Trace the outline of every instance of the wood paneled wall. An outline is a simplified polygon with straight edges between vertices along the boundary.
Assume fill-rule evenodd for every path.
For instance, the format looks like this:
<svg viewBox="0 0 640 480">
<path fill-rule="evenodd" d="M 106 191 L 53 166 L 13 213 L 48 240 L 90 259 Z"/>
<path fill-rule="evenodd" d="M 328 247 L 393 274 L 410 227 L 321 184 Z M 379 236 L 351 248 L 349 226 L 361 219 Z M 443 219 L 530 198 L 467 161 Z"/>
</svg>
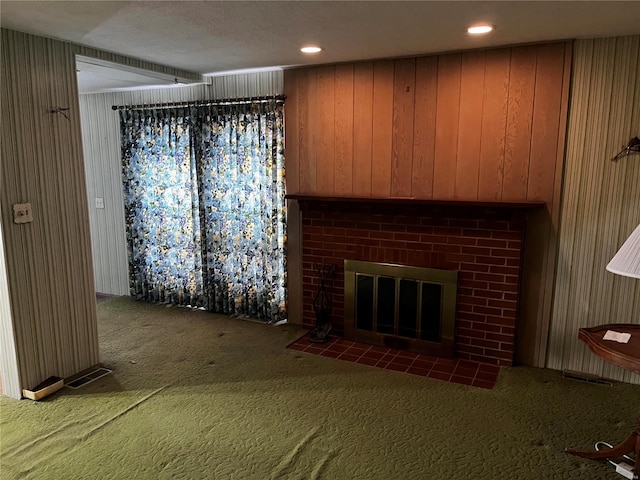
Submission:
<svg viewBox="0 0 640 480">
<path fill-rule="evenodd" d="M 285 71 L 287 162 L 287 193 L 315 194 L 339 196 L 403 197 L 503 201 L 540 200 L 553 203 L 558 158 L 563 146 L 559 140 L 564 131 L 563 104 L 571 47 L 568 43 L 547 44 L 419 57 L 301 68 Z"/>
</svg>

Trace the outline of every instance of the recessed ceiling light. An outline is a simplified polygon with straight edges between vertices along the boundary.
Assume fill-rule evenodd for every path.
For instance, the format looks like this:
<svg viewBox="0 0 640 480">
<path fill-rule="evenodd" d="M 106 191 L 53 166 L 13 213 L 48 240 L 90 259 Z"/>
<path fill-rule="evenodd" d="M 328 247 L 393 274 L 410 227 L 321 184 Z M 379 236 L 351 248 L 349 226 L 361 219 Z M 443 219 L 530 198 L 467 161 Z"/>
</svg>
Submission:
<svg viewBox="0 0 640 480">
<path fill-rule="evenodd" d="M 482 24 L 480 25 L 476 25 L 472 26 L 467 29 L 468 33 L 473 35 L 484 34 L 491 32 L 494 28 L 490 25 Z"/>
<path fill-rule="evenodd" d="M 309 54 L 320 53 L 318 52 L 322 51 L 322 48 L 317 46 L 305 46 L 300 49 L 301 52 Z"/>
</svg>

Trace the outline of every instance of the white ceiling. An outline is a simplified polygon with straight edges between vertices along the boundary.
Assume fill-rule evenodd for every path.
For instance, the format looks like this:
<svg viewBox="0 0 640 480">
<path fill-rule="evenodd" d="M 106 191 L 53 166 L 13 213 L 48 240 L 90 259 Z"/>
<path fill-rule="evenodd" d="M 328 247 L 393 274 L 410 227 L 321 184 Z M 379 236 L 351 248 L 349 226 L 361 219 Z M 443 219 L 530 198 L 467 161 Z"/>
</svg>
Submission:
<svg viewBox="0 0 640 480">
<path fill-rule="evenodd" d="M 640 1 L 500 1 L 496 2 L 460 1 L 261 1 L 2 1 L 0 13 L 1 27 L 68 41 L 201 74 L 210 74 L 250 68 L 328 63 L 377 58 L 397 57 L 511 44 L 573 38 L 585 38 L 640 34 Z M 483 37 L 471 37 L 466 32 L 467 25 L 485 21 L 496 26 L 495 32 Z M 325 50 L 316 56 L 304 56 L 298 49 L 306 43 L 319 43 Z"/>
<path fill-rule="evenodd" d="M 108 91 L 131 90 L 153 88 L 168 88 L 179 87 L 189 84 L 197 83 L 196 81 L 171 75 L 136 68 L 83 56 L 76 55 L 76 63 L 79 93 L 96 93 Z"/>
</svg>

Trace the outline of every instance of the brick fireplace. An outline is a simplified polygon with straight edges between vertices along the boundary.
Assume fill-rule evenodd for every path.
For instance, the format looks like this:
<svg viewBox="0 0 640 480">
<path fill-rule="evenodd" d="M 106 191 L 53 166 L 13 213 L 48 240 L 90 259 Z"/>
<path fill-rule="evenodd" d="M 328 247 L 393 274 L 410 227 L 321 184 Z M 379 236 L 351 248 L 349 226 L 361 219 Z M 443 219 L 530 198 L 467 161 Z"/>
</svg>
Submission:
<svg viewBox="0 0 640 480">
<path fill-rule="evenodd" d="M 518 298 L 523 240 L 527 209 L 542 204 L 522 204 L 418 201 L 394 199 L 383 200 L 290 196 L 299 201 L 302 219 L 303 323 L 310 328 L 316 326 L 312 303 L 320 282 L 314 268 L 319 264 L 335 264 L 335 274 L 327 286 L 333 302 L 331 319 L 334 333 L 344 334 L 344 260 L 379 262 L 458 271 L 458 282 L 454 352 L 456 358 L 505 366 L 513 363 L 518 311 Z"/>
</svg>

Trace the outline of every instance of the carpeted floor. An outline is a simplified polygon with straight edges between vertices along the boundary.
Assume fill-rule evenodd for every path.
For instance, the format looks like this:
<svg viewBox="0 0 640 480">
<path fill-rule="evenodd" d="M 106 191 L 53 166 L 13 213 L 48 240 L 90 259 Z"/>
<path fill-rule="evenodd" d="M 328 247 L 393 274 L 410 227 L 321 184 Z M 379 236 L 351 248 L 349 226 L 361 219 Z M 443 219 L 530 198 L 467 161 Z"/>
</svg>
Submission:
<svg viewBox="0 0 640 480">
<path fill-rule="evenodd" d="M 597 439 L 617 443 L 630 433 L 640 412 L 640 386 L 624 384 L 602 386 L 564 379 L 559 372 L 522 367 L 502 369 L 496 387 L 490 390 L 450 383 L 309 354 L 285 348 L 304 331 L 293 325 L 274 327 L 200 312 L 134 302 L 123 297 L 98 304 L 102 361 L 115 372 L 78 390 L 64 389 L 41 402 L 0 398 L 0 478 L 5 479 L 346 479 L 575 479 L 620 478 L 606 463 L 580 459 L 562 453 L 565 446 L 590 449 Z"/>
</svg>

